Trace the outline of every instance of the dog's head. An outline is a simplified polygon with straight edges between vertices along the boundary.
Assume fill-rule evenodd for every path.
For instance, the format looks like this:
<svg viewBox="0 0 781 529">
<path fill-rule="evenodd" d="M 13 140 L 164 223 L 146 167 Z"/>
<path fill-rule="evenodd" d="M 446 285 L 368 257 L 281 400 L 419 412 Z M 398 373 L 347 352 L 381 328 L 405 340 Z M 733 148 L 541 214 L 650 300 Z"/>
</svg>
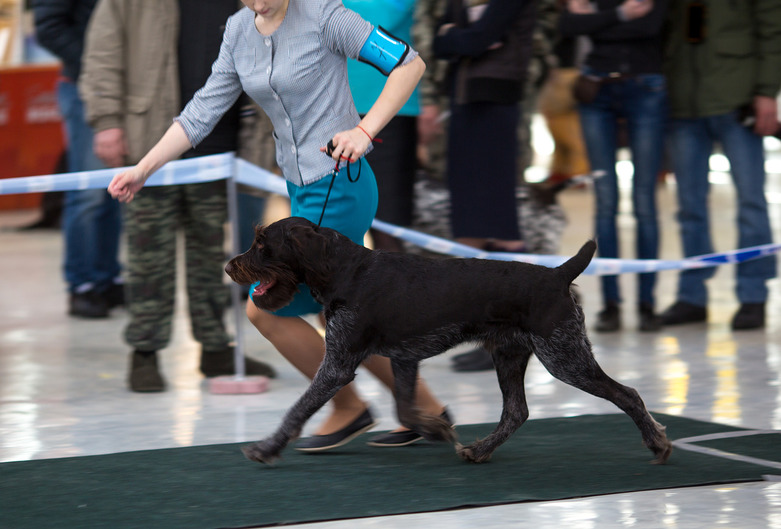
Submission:
<svg viewBox="0 0 781 529">
<path fill-rule="evenodd" d="M 328 263 L 326 258 L 327 238 L 321 231 L 333 231 L 322 228 L 303 218 L 291 217 L 266 226 L 257 226 L 255 230 L 255 239 L 250 249 L 230 260 L 224 269 L 235 283 L 250 285 L 259 281 L 260 283 L 252 292 L 252 300 L 259 308 L 271 311 L 278 310 L 290 303 L 297 292 L 299 283 L 305 283 L 314 289 L 323 284 L 328 275 Z"/>
</svg>

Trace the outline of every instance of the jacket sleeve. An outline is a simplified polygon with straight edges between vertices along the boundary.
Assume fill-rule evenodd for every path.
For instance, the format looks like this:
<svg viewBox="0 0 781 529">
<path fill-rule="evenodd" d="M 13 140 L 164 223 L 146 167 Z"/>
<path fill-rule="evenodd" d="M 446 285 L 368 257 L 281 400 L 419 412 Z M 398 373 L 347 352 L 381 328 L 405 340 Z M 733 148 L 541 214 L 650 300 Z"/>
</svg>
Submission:
<svg viewBox="0 0 781 529">
<path fill-rule="evenodd" d="M 451 28 L 446 34 L 434 37 L 433 46 L 434 54 L 438 57 L 447 59 L 465 56 L 475 57 L 481 55 L 493 44 L 502 38 L 515 21 L 517 17 L 527 0 L 490 0 L 482 16 L 475 22 L 464 28 L 457 27 Z"/>
<path fill-rule="evenodd" d="M 74 25 L 72 14 L 75 10 L 75 0 L 36 0 L 33 4 L 33 12 L 36 38 L 39 44 L 65 62 L 76 65 L 81 59 L 83 47 L 83 39 L 79 29 Z"/>
<path fill-rule="evenodd" d="M 567 11 L 563 11 L 560 16 L 558 27 L 560 35 L 564 37 L 571 37 L 583 35 L 590 35 L 594 33 L 608 29 L 621 22 L 615 9 L 611 9 L 589 14 L 577 14 Z"/>
<path fill-rule="evenodd" d="M 120 0 L 100 0 L 94 11 L 86 32 L 84 53 L 82 59 L 82 71 L 79 81 L 79 91 L 86 108 L 86 119 L 96 132 L 112 128 L 119 128 L 123 127 L 124 105 L 124 82 L 125 74 L 124 53 L 124 3 Z"/>
<path fill-rule="evenodd" d="M 758 77 L 755 89 L 755 94 L 775 98 L 781 88 L 781 3 L 776 0 L 760 0 L 754 3 L 754 17 L 758 43 Z"/>
<path fill-rule="evenodd" d="M 667 0 L 655 0 L 652 10 L 645 16 L 625 22 L 619 19 L 617 9 L 610 9 L 591 14 L 573 14 L 568 12 L 562 13 L 559 23 L 559 30 L 563 36 L 571 36 L 586 35 L 600 41 L 617 41 L 654 36 L 659 34 L 664 23 L 667 9 Z"/>
</svg>

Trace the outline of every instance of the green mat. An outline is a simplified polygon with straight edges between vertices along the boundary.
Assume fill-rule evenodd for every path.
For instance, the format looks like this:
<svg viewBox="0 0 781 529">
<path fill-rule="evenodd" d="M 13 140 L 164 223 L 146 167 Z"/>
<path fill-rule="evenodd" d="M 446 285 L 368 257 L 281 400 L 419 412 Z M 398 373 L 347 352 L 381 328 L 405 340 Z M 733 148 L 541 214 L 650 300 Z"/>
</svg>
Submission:
<svg viewBox="0 0 781 529">
<path fill-rule="evenodd" d="M 421 444 L 400 448 L 370 448 L 360 439 L 332 452 L 309 455 L 286 449 L 283 460 L 269 467 L 244 460 L 237 444 L 216 445 L 0 464 L 0 528 L 11 529 L 54 527 L 81 528 L 170 528 L 205 529 L 245 527 L 419 512 L 528 501 L 547 500 L 663 488 L 761 480 L 763 474 L 781 474 L 781 470 L 676 449 L 666 466 L 649 465 L 652 454 L 642 446 L 638 430 L 627 416 L 618 414 L 529 421 L 504 445 L 496 451 L 490 463 L 478 465 L 461 462 L 450 445 Z M 667 428 L 671 440 L 739 429 L 733 427 L 658 414 L 654 414 Z M 781 462 L 781 443 L 766 438 L 759 449 L 755 438 L 743 437 L 710 443 L 720 449 L 740 453 L 742 447 L 771 461 Z M 492 431 L 492 424 L 457 426 L 459 437 L 465 444 Z"/>
</svg>

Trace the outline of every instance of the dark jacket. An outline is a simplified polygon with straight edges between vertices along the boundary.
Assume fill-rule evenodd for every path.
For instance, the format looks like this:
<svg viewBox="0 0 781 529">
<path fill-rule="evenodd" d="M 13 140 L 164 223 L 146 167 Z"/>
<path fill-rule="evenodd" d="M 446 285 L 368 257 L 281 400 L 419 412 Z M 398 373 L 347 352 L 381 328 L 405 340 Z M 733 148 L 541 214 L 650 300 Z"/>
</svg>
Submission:
<svg viewBox="0 0 781 529">
<path fill-rule="evenodd" d="M 98 0 L 33 0 L 33 7 L 36 38 L 40 45 L 58 57 L 63 63 L 63 75 L 75 82 L 78 78 L 81 67 L 81 60 L 83 49 L 84 37 L 89 19 Z"/>
<path fill-rule="evenodd" d="M 529 61 L 532 54 L 532 36 L 536 20 L 536 2 L 532 0 L 474 0 L 470 2 L 473 6 L 485 4 L 485 10 L 480 18 L 470 23 L 462 0 L 450 0 L 447 12 L 439 24 L 455 23 L 456 27 L 451 29 L 445 34 L 434 39 L 433 50 L 436 57 L 451 60 L 451 95 L 456 103 L 490 102 L 508 104 L 520 101 L 523 94 Z M 495 43 L 502 43 L 498 48 L 491 49 Z"/>
<path fill-rule="evenodd" d="M 665 65 L 672 115 L 676 118 L 697 118 L 728 113 L 750 103 L 756 94 L 775 98 L 781 85 L 781 3 L 777 0 L 700 0 L 707 11 L 705 37 L 700 43 L 689 43 L 684 25 L 688 1 L 671 0 Z"/>
<path fill-rule="evenodd" d="M 668 0 L 654 0 L 654 7 L 646 16 L 625 22 L 620 20 L 616 9 L 624 0 L 597 0 L 597 13 L 589 14 L 574 14 L 566 11 L 561 14 L 559 21 L 559 30 L 562 37 L 588 36 L 593 46 L 585 61 L 586 66 L 599 73 L 644 74 L 662 73 L 663 27 L 667 10 Z"/>
</svg>

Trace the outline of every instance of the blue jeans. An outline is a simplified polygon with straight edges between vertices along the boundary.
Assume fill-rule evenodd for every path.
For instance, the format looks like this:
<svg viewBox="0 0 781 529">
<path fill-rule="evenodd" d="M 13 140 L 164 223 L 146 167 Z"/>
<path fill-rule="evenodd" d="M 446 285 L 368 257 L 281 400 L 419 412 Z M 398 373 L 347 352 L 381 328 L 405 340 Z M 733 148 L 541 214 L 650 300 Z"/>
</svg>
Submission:
<svg viewBox="0 0 781 529">
<path fill-rule="evenodd" d="M 592 172 L 599 172 L 594 184 L 596 201 L 595 212 L 595 228 L 600 257 L 619 258 L 619 240 L 616 222 L 620 200 L 616 169 L 616 154 L 618 146 L 618 118 L 625 120 L 634 169 L 632 193 L 633 210 L 636 221 L 636 257 L 642 259 L 658 258 L 659 234 L 655 193 L 658 174 L 662 166 L 667 110 L 667 96 L 665 78 L 659 74 L 646 74 L 602 84 L 596 99 L 591 104 L 581 104 L 579 109 L 584 137 Z M 638 302 L 653 305 L 656 273 L 639 273 Z M 601 276 L 602 297 L 605 303 L 619 303 L 621 299 L 617 276 Z"/>
<path fill-rule="evenodd" d="M 689 257 L 714 252 L 710 232 L 710 222 L 708 206 L 709 180 L 709 160 L 715 142 L 719 142 L 730 163 L 732 178 L 736 189 L 738 204 L 738 248 L 772 243 L 772 236 L 764 191 L 765 177 L 763 144 L 761 138 L 739 123 L 736 111 L 725 114 L 695 119 L 673 119 L 670 137 L 671 151 L 677 182 L 679 210 L 678 215 L 684 254 Z M 741 303 L 764 303 L 768 295 L 766 280 L 776 276 L 776 258 L 773 256 L 737 264 L 736 294 Z M 708 298 L 705 281 L 714 275 L 715 268 L 682 271 L 679 277 L 677 300 L 706 307 Z"/>
<path fill-rule="evenodd" d="M 118 259 L 119 239 L 121 227 L 121 215 L 119 203 L 112 198 L 105 189 L 67 190 L 64 200 L 63 225 L 65 253 L 63 266 L 65 279 L 70 292 L 81 291 L 94 288 L 99 291 L 107 289 L 121 272 Z M 79 97 L 76 84 L 68 81 L 61 81 L 58 86 L 58 101 L 65 127 L 65 134 L 68 147 L 68 168 L 70 172 L 94 170 L 104 168 L 93 152 L 93 133 L 85 121 L 83 104 Z"/>
</svg>

